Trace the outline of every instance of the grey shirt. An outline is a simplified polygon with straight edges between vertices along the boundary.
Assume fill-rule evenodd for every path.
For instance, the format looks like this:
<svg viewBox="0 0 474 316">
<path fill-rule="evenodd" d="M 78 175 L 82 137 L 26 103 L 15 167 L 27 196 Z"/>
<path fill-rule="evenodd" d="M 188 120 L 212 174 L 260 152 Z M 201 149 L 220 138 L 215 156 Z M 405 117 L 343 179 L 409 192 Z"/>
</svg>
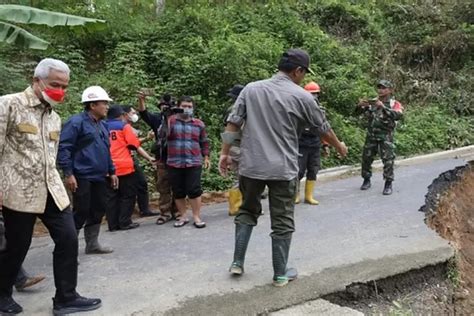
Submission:
<svg viewBox="0 0 474 316">
<path fill-rule="evenodd" d="M 311 94 L 296 84 L 286 75 L 280 72 L 269 79 L 250 83 L 243 89 L 235 103 L 228 117 L 227 121 L 241 127 L 242 131 L 240 164 L 239 169 L 240 175 L 253 179 L 268 180 L 292 180 L 298 175 L 298 137 L 305 126 L 317 128 L 321 133 L 325 133 L 331 128 L 319 106 Z"/>
</svg>

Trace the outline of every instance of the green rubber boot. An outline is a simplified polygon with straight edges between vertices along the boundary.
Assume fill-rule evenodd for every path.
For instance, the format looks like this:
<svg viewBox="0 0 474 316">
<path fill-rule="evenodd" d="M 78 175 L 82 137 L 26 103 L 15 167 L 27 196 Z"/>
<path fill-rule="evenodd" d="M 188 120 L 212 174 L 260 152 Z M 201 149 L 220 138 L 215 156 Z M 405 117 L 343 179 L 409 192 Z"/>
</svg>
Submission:
<svg viewBox="0 0 474 316">
<path fill-rule="evenodd" d="M 242 275 L 244 272 L 244 262 L 248 244 L 253 230 L 253 226 L 244 224 L 236 223 L 235 237 L 235 241 L 234 258 L 229 270 L 230 273 L 234 275 Z"/>
<path fill-rule="evenodd" d="M 293 268 L 287 269 L 287 265 L 291 240 L 291 238 L 286 239 L 282 239 L 272 238 L 272 254 L 274 274 L 273 281 L 273 285 L 277 287 L 283 287 L 287 285 L 289 281 L 291 281 L 297 278 L 297 270 Z"/>
</svg>

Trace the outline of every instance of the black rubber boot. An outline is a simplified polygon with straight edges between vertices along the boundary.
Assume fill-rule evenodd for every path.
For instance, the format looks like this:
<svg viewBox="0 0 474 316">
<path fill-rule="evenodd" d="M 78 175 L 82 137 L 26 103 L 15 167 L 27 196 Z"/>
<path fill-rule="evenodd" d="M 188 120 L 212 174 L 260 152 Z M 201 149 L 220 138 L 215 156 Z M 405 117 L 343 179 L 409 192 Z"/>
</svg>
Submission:
<svg viewBox="0 0 474 316">
<path fill-rule="evenodd" d="M 385 183 L 384 189 L 383 191 L 383 195 L 391 195 L 393 191 L 392 186 L 392 181 L 388 180 Z"/>
<path fill-rule="evenodd" d="M 291 281 L 297 278 L 297 271 L 293 268 L 287 269 L 287 265 L 291 240 L 291 238 L 286 239 L 282 239 L 272 238 L 272 255 L 274 274 L 273 281 L 273 285 L 277 287 L 282 287 L 287 285 L 289 281 Z"/>
<path fill-rule="evenodd" d="M 371 187 L 371 183 L 370 178 L 364 178 L 363 184 L 361 185 L 360 189 L 363 190 L 367 190 Z"/>
<path fill-rule="evenodd" d="M 84 227 L 84 235 L 86 244 L 85 253 L 88 254 L 108 254 L 113 252 L 113 249 L 107 247 L 103 247 L 99 244 L 98 239 L 99 234 L 100 230 L 100 224 L 97 224 L 93 225 Z"/>
<path fill-rule="evenodd" d="M 253 226 L 244 224 L 236 223 L 235 238 L 235 242 L 234 257 L 233 261 L 229 270 L 233 275 L 240 275 L 244 273 L 244 262 L 248 244 L 253 230 Z"/>
</svg>

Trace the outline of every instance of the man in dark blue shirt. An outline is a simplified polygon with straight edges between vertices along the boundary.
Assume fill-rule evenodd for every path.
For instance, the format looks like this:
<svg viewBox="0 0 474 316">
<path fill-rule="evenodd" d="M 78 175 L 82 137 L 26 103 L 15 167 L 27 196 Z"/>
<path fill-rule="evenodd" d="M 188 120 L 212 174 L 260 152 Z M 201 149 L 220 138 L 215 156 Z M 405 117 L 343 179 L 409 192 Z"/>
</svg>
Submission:
<svg viewBox="0 0 474 316">
<path fill-rule="evenodd" d="M 66 179 L 66 185 L 73 195 L 73 204 L 75 225 L 78 232 L 85 224 L 84 231 L 86 245 L 85 254 L 101 254 L 114 252 L 111 248 L 102 247 L 98 242 L 101 222 L 106 210 L 107 200 L 107 178 L 109 178 L 114 189 L 118 189 L 118 181 L 113 163 L 111 159 L 108 127 L 103 120 L 106 116 L 108 109 L 108 102 L 112 101 L 104 89 L 98 86 L 92 86 L 83 91 L 82 102 L 85 107 L 85 111 L 71 117 L 65 124 L 61 133 L 58 154 L 58 166 L 62 169 Z"/>
</svg>

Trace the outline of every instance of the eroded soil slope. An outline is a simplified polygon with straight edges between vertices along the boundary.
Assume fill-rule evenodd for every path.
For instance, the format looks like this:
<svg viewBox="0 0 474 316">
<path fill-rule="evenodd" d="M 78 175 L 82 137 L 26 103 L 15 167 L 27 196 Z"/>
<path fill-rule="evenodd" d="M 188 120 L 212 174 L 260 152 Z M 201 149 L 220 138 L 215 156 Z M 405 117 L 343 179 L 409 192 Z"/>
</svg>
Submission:
<svg viewBox="0 0 474 316">
<path fill-rule="evenodd" d="M 474 314 L 474 161 L 464 166 L 444 173 L 434 180 L 426 197 L 426 205 L 420 210 L 426 212 L 426 221 L 427 225 L 439 233 L 444 238 L 450 241 L 457 251 L 457 260 L 459 275 L 453 274 L 454 278 L 459 280 L 459 286 L 454 297 L 455 301 L 456 314 L 461 315 L 470 315 Z"/>
</svg>

